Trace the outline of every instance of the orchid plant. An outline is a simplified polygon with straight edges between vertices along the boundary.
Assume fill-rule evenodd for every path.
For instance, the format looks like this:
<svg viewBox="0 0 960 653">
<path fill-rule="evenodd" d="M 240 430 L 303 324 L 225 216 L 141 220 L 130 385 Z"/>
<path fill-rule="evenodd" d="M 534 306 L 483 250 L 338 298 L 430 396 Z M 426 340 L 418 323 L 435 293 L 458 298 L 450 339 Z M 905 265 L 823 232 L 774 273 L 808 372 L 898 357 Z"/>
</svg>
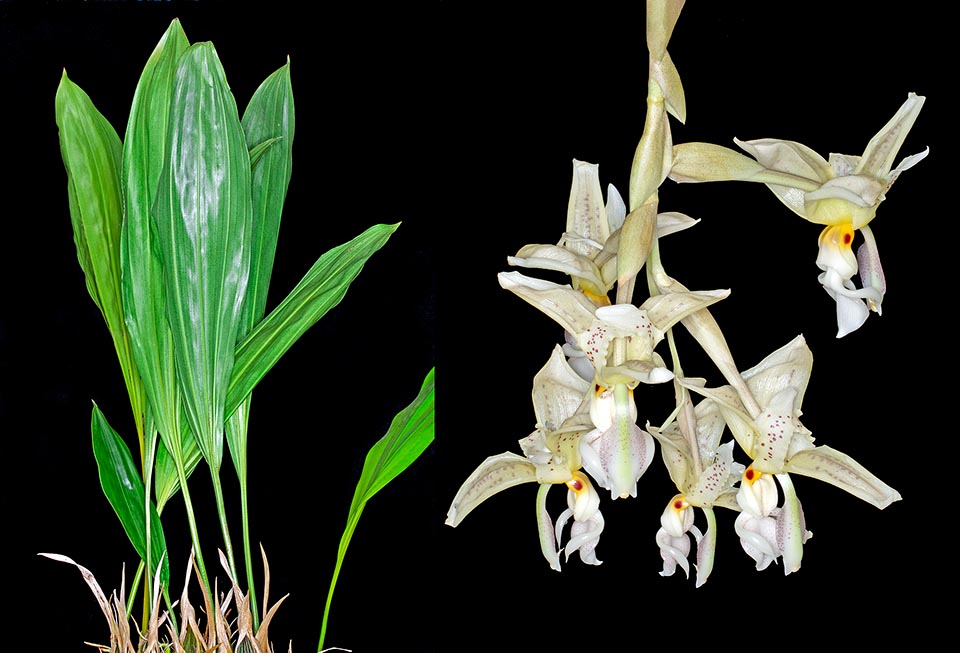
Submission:
<svg viewBox="0 0 960 653">
<path fill-rule="evenodd" d="M 710 307 L 729 295 L 726 289 L 691 290 L 667 272 L 660 256 L 661 240 L 698 222 L 685 214 L 660 210 L 659 189 L 665 182 L 754 181 L 766 184 L 788 208 L 810 222 L 823 225 L 817 262 L 825 290 L 835 301 L 840 338 L 860 328 L 871 310 L 879 313 L 886 286 L 870 224 L 887 192 L 900 173 L 921 161 L 926 151 L 892 164 L 925 99 L 913 93 L 858 157 L 833 154 L 827 159 L 797 142 L 769 139 L 736 142 L 752 157 L 709 143 L 673 143 L 669 120 L 686 121 L 685 93 L 667 47 L 684 4 L 683 0 L 648 0 L 646 41 L 649 57 L 646 121 L 632 162 L 627 202 L 612 184 L 604 194 L 597 165 L 575 159 L 565 227 L 553 244 L 529 243 L 506 260 L 511 266 L 569 276 L 569 283 L 558 283 L 515 271 L 499 273 L 499 284 L 552 319 L 564 332 L 563 343 L 555 342 L 548 361 L 533 379 L 534 431 L 519 441 L 521 453 L 507 452 L 487 457 L 463 483 L 447 511 L 446 523 L 454 528 L 485 500 L 513 486 L 535 483 L 540 548 L 552 570 L 576 552 L 584 563 L 598 565 L 603 524 L 601 488 L 614 500 L 639 497 L 639 481 L 659 453 L 676 488 L 668 491 L 659 526 L 651 525 L 650 537 L 660 549 L 663 577 L 682 569 L 688 577 L 694 543 L 696 586 L 706 584 L 716 563 L 718 507 L 736 513 L 734 527 L 744 552 L 762 569 L 781 563 L 785 574 L 799 571 L 810 532 L 792 477 L 799 475 L 824 481 L 883 510 L 902 496 L 847 454 L 814 442 L 813 434 L 800 422 L 802 401 L 811 375 L 813 356 L 803 336 L 796 336 L 749 369 L 741 370 Z M 686 329 L 726 382 L 717 388 L 684 370 L 675 328 Z M 643 398 L 648 385 L 671 384 L 675 401 L 653 422 L 656 406 Z M 554 519 L 547 510 L 547 493 L 552 485 L 566 486 L 567 508 Z M 851 251 L 856 231 L 864 238 L 857 255 Z M 851 280 L 859 270 L 861 288 Z"/>
<path fill-rule="evenodd" d="M 268 312 L 266 306 L 282 210 L 291 175 L 295 118 L 289 61 L 261 83 L 241 115 L 212 42 L 190 44 L 178 20 L 173 21 L 148 59 L 135 92 L 123 141 L 82 89 L 63 73 L 56 95 L 56 111 L 74 238 L 87 289 L 103 316 L 116 348 L 136 428 L 134 452 L 96 404 L 90 417 L 93 447 L 103 491 L 141 561 L 128 595 L 124 583 L 109 599 L 86 567 L 61 554 L 40 554 L 78 567 L 109 623 L 110 641 L 100 651 L 273 651 L 267 629 L 283 598 L 268 607 L 269 569 L 262 548 L 257 557 L 250 540 L 248 430 L 252 390 L 297 340 L 341 300 L 369 258 L 382 248 L 400 224 L 378 224 L 322 254 L 285 298 Z M 367 502 L 425 450 L 433 440 L 434 370 L 428 370 L 415 399 L 395 417 L 387 433 L 369 449 L 347 517 L 319 631 L 318 651 L 323 648 L 333 591 L 357 522 Z M 190 490 L 198 486 L 192 472 L 207 468 L 222 537 L 217 559 L 227 576 L 226 593 L 218 591 L 207 550 L 202 545 Z M 164 534 L 164 509 L 176 496 L 182 497 L 190 534 L 187 582 L 178 601 L 171 594 L 170 543 Z M 241 519 L 240 538 L 228 527 L 228 488 L 221 477 L 225 444 L 235 475 Z M 187 587 L 194 572 L 201 588 L 206 624 L 192 608 Z M 129 621 L 142 582 L 142 619 L 132 633 Z M 236 538 L 242 542 L 243 566 L 233 548 Z M 258 586 L 263 588 L 262 609 L 258 608 Z M 261 574 L 253 563 L 262 556 Z"/>
</svg>

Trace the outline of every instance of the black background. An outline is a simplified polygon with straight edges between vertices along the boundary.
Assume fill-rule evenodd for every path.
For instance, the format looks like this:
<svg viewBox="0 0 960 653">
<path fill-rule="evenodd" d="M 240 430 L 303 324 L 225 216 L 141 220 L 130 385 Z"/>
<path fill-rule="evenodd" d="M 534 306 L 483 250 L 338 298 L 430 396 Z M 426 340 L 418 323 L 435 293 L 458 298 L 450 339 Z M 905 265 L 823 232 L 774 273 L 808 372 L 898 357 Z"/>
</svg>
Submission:
<svg viewBox="0 0 960 653">
<path fill-rule="evenodd" d="M 533 486 L 514 487 L 487 501 L 454 530 L 441 523 L 458 486 L 486 456 L 510 450 L 534 428 L 530 384 L 560 335 L 552 322 L 496 283 L 508 256 L 529 242 L 555 243 L 563 230 L 573 158 L 600 164 L 601 181 L 625 189 L 645 113 L 646 65 L 642 3 L 630 10 L 606 1 L 567 8 L 488 2 L 357 3 L 331 10 L 317 3 L 123 2 L 0 2 L 0 66 L 4 130 L 0 410 L 5 482 L 2 498 L 5 575 L 4 613 L 19 625 L 5 635 L 18 650 L 82 651 L 109 638 L 102 615 L 76 570 L 35 555 L 40 551 L 66 554 L 90 569 L 107 592 L 119 587 L 122 565 L 131 576 L 137 559 L 100 491 L 89 441 L 91 400 L 132 443 L 132 419 L 108 331 L 86 291 L 73 243 L 54 115 L 54 96 L 63 68 L 122 135 L 139 71 L 170 21 L 178 16 L 190 41 L 213 41 L 241 111 L 259 83 L 290 57 L 297 119 L 293 168 L 268 309 L 277 303 L 322 253 L 376 223 L 404 222 L 382 251 L 375 254 L 341 303 L 302 338 L 256 389 L 250 425 L 252 537 L 266 548 L 272 571 L 271 600 L 290 593 L 270 628 L 277 650 L 314 651 L 340 533 L 365 452 L 416 392 L 429 366 L 437 365 L 437 440 L 419 460 L 368 504 L 355 534 L 336 591 L 326 644 L 362 652 L 603 648 L 621 639 L 697 646 L 718 637 L 773 646 L 785 641 L 875 641 L 910 634 L 916 644 L 932 631 L 938 605 L 927 598 L 952 555 L 943 525 L 952 509 L 938 482 L 952 471 L 951 360 L 946 250 L 950 240 L 950 152 L 945 136 L 952 63 L 941 51 L 943 17 L 919 11 L 884 12 L 873 2 L 687 3 L 669 47 L 687 92 L 687 125 L 672 122 L 674 141 L 780 138 L 799 141 L 822 153 L 858 154 L 913 90 L 928 100 L 897 159 L 931 146 L 930 156 L 899 179 L 873 222 L 888 282 L 884 311 L 847 338 L 835 339 L 834 305 L 816 281 L 817 227 L 791 214 L 765 187 L 749 184 L 663 185 L 660 207 L 702 219 L 698 226 L 661 243 L 666 270 L 692 289 L 732 288 L 732 295 L 713 309 L 741 369 L 803 333 L 816 359 L 802 419 L 818 440 L 854 457 L 905 497 L 883 511 L 813 479 L 794 479 L 814 538 L 806 544 L 802 570 L 785 578 L 779 565 L 758 573 L 735 539 L 732 515 L 720 511 L 717 562 L 708 585 L 658 576 L 657 519 L 675 490 L 657 460 L 641 481 L 639 499 L 602 503 L 607 524 L 598 549 L 600 568 L 571 560 L 559 574 L 549 569 L 537 546 Z M 180 503 L 173 499 L 164 514 L 177 593 L 189 544 Z M 201 466 L 190 485 L 202 513 L 208 562 L 218 537 L 208 479 Z M 670 393 L 653 387 L 637 395 L 641 421 L 661 422 L 670 410 Z M 686 372 L 720 382 L 714 370 L 681 335 Z M 225 463 L 224 484 L 236 487 Z"/>
</svg>

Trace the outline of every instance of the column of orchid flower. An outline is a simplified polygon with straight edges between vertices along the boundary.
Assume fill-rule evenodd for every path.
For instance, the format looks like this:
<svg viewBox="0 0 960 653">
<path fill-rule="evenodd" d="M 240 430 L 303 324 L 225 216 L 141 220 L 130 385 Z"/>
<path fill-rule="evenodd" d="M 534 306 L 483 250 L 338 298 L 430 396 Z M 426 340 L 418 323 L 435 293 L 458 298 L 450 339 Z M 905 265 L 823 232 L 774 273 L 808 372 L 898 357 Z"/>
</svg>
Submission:
<svg viewBox="0 0 960 653">
<path fill-rule="evenodd" d="M 915 164 L 923 155 L 912 156 L 891 172 L 892 161 L 923 102 L 912 94 L 896 117 L 872 140 L 863 157 L 838 157 L 834 166 L 797 143 L 767 139 L 746 144 L 755 161 L 722 147 L 701 143 L 673 146 L 668 116 L 685 121 L 683 88 L 666 48 L 684 1 L 650 0 L 647 7 L 647 42 L 650 58 L 646 121 L 631 169 L 628 206 L 611 184 L 604 203 L 597 165 L 575 161 L 566 228 L 557 245 L 529 244 L 507 259 L 510 265 L 564 272 L 572 281 L 566 286 L 508 271 L 498 276 L 501 285 L 554 319 L 565 330 L 566 344 L 556 345 L 547 363 L 533 378 L 535 430 L 519 442 L 523 455 L 508 452 L 488 457 L 462 485 L 448 512 L 447 523 L 454 527 L 482 501 L 505 488 L 528 482 L 538 482 L 537 517 L 542 551 L 552 568 L 560 570 L 560 553 L 578 553 L 585 563 L 600 564 L 595 551 L 604 525 L 596 483 L 616 498 L 636 497 L 638 481 L 655 456 L 655 441 L 677 491 L 668 501 L 656 535 L 666 577 L 680 567 L 688 575 L 692 538 L 697 544 L 696 585 L 702 585 L 711 573 L 716 545 L 716 506 L 739 512 L 734 525 L 743 548 L 761 570 L 782 557 L 785 574 L 800 568 L 804 542 L 810 537 L 790 473 L 821 479 L 881 508 L 899 499 L 899 494 L 845 454 L 814 443 L 799 418 L 813 354 L 800 336 L 741 373 L 708 306 L 727 297 L 729 290 L 691 291 L 666 273 L 659 256 L 660 239 L 697 223 L 681 213 L 659 213 L 658 189 L 668 176 L 677 181 L 751 180 L 766 183 L 786 204 L 804 218 L 827 225 L 821 240 L 822 284 L 837 302 L 840 336 L 860 326 L 870 309 L 879 311 L 884 286 L 874 239 L 866 226 L 897 173 Z M 683 372 L 672 329 L 681 323 L 714 362 L 727 384 L 713 389 Z M 634 392 L 643 385 L 673 383 L 676 403 L 661 427 L 639 428 Z M 556 483 L 567 486 L 567 507 L 554 524 L 546 508 L 547 491 Z M 850 280 L 859 264 L 850 252 L 853 230 L 866 229 L 860 257 L 864 288 L 858 291 Z M 637 306 L 633 299 L 639 273 L 644 270 L 649 297 Z M 654 349 L 665 339 L 670 352 L 670 367 Z M 733 460 L 735 444 L 751 460 L 746 466 Z M 704 533 L 693 522 L 698 507 L 707 526 Z M 568 522 L 571 530 L 564 546 L 562 537 Z"/>
</svg>

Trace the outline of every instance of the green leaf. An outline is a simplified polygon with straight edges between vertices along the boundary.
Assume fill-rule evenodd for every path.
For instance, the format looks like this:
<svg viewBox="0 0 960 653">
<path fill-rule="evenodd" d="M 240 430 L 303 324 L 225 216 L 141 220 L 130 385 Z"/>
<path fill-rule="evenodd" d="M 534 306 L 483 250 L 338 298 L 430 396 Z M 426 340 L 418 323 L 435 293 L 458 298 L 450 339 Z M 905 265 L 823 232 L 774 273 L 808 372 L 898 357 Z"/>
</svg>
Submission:
<svg viewBox="0 0 960 653">
<path fill-rule="evenodd" d="M 292 148 L 294 133 L 294 107 L 289 62 L 270 76 L 256 90 L 245 111 L 241 122 L 251 156 L 251 190 L 253 214 L 252 222 L 250 274 L 237 335 L 242 338 L 264 316 L 268 292 L 274 261 L 283 206 L 292 172 Z M 246 481 L 247 408 L 230 412 L 226 427 L 226 437 L 237 474 L 244 486 Z"/>
<path fill-rule="evenodd" d="M 122 163 L 126 214 L 122 228 L 120 254 L 122 277 L 123 310 L 134 353 L 154 419 L 168 452 L 178 459 L 182 457 L 179 438 L 180 397 L 175 374 L 172 337 L 166 316 L 162 263 L 156 247 L 156 230 L 151 216 L 164 161 L 175 70 L 180 57 L 189 45 L 179 21 L 173 20 L 146 63 L 135 92 L 124 142 Z"/>
<path fill-rule="evenodd" d="M 231 414 L 279 359 L 300 336 L 341 300 L 369 257 L 383 246 L 394 231 L 399 227 L 399 223 L 392 225 L 375 225 L 353 239 L 324 253 L 286 298 L 244 338 L 237 347 L 233 374 L 227 394 L 226 405 L 227 414 Z"/>
<path fill-rule="evenodd" d="M 387 433 L 370 450 L 366 458 L 350 510 L 358 509 L 389 482 L 416 460 L 434 439 L 434 371 L 432 367 L 424 379 L 419 395 L 411 404 L 395 416 Z"/>
<path fill-rule="evenodd" d="M 98 407 L 94 405 L 91 420 L 91 430 L 94 453 L 98 467 L 101 485 L 105 495 L 118 517 L 131 543 L 142 559 L 146 557 L 146 539 L 145 488 L 136 465 L 125 443 L 109 424 Z M 150 523 L 151 556 L 155 562 L 151 572 L 156 573 L 156 561 L 162 558 L 161 579 L 166 586 L 169 580 L 169 568 L 164 535 L 159 517 L 151 502 Z"/>
<path fill-rule="evenodd" d="M 142 442 L 143 430 L 143 391 L 124 322 L 121 302 L 120 239 L 123 209 L 120 175 L 121 157 L 121 142 L 114 129 L 95 107 L 87 94 L 70 80 L 64 70 L 56 95 L 56 114 L 62 158 L 67 172 L 69 204 L 75 244 L 88 291 L 103 316 L 113 340 Z"/>
<path fill-rule="evenodd" d="M 67 174 L 71 217 L 79 262 L 84 273 L 88 291 L 113 332 L 116 326 L 123 323 L 120 309 L 120 279 L 118 249 L 123 212 L 120 180 L 121 142 L 114 129 L 96 108 L 86 93 L 72 82 L 64 70 L 56 95 L 56 121 L 58 125 L 61 153 Z"/>
<path fill-rule="evenodd" d="M 248 278 L 250 264 L 251 214 L 250 169 L 248 152 L 235 101 L 212 43 L 199 43 L 189 47 L 182 56 L 175 73 L 168 137 L 169 143 L 158 191 L 155 217 L 166 288 L 167 316 L 172 330 L 176 367 L 187 418 L 210 469 L 218 471 L 222 457 L 224 402 L 233 367 L 242 300 Z"/>
<path fill-rule="evenodd" d="M 274 260 L 283 206 L 292 171 L 292 149 L 294 133 L 294 106 L 288 58 L 287 64 L 267 78 L 255 92 L 249 103 L 241 121 L 250 153 L 252 172 L 251 186 L 253 217 L 253 231 L 250 240 L 252 254 L 249 281 L 243 303 L 238 336 L 243 337 L 264 315 Z M 247 453 L 248 419 L 251 398 L 249 394 L 238 409 L 230 412 L 225 427 L 225 434 L 234 467 L 241 484 L 241 510 L 246 570 L 254 628 L 260 624 L 254 588 L 251 548 L 249 541 L 249 516 L 247 496 Z"/>
<path fill-rule="evenodd" d="M 245 134 L 247 147 L 253 152 L 261 143 L 270 145 L 258 155 L 252 168 L 251 187 L 253 214 L 252 254 L 245 312 L 248 317 L 247 330 L 263 318 L 274 260 L 283 206 L 291 177 L 294 133 L 294 104 L 289 62 L 267 78 L 255 92 L 244 113 L 241 123 Z"/>
<path fill-rule="evenodd" d="M 417 459 L 434 439 L 434 368 L 430 369 L 424 380 L 417 398 L 394 418 L 388 431 L 369 451 L 349 510 L 346 527 L 340 541 L 337 560 L 330 586 L 324 613 L 318 650 L 322 650 L 329 611 L 336 582 L 349 544 L 366 502 L 377 492 Z"/>
</svg>

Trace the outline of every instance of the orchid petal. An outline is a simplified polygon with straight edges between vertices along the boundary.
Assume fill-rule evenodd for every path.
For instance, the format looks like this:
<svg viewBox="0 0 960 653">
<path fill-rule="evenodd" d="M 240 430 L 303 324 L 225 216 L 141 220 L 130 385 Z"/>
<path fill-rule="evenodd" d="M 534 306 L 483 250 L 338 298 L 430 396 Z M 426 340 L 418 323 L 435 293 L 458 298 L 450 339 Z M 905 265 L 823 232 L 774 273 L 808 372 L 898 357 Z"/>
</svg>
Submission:
<svg viewBox="0 0 960 653">
<path fill-rule="evenodd" d="M 613 184 L 608 184 L 606 208 L 607 219 L 610 233 L 612 234 L 621 228 L 626 218 L 626 205 L 620 193 Z"/>
<path fill-rule="evenodd" d="M 694 473 L 690 463 L 687 442 L 683 435 L 677 429 L 666 429 L 662 431 L 653 427 L 647 423 L 647 430 L 660 444 L 661 455 L 671 479 L 679 490 L 686 487 L 688 477 L 692 477 Z"/>
<path fill-rule="evenodd" d="M 498 274 L 498 279 L 502 287 L 512 292 L 553 319 L 569 333 L 581 333 L 587 329 L 594 320 L 595 305 L 582 293 L 567 285 L 562 285 L 525 276 L 516 272 L 503 272 Z"/>
<path fill-rule="evenodd" d="M 729 296 L 730 289 L 689 292 L 674 292 L 653 296 L 647 299 L 641 306 L 657 330 L 665 332 L 676 324 L 692 314 L 709 306 Z"/>
<path fill-rule="evenodd" d="M 508 264 L 514 266 L 557 271 L 588 282 L 596 288 L 591 288 L 592 292 L 602 291 L 604 286 L 599 270 L 590 258 L 572 251 L 568 248 L 554 245 L 543 245 L 533 244 L 525 246 L 518 251 L 516 256 L 506 258 Z"/>
<path fill-rule="evenodd" d="M 872 209 L 859 222 L 864 223 L 873 217 L 877 204 L 881 201 L 883 192 L 887 187 L 887 183 L 874 177 L 850 174 L 836 177 L 825 181 L 821 187 L 804 195 L 806 217 L 812 221 L 824 224 L 833 224 L 826 220 L 816 219 L 816 209 L 812 207 L 812 203 L 830 199 L 840 199 L 862 209 L 867 208 Z M 856 230 L 862 225 L 855 219 L 853 225 Z M 852 210 L 848 205 L 845 210 Z"/>
<path fill-rule="evenodd" d="M 611 342 L 619 337 L 628 339 L 627 348 L 630 359 L 645 360 L 651 358 L 654 345 L 663 338 L 663 334 L 653 328 L 645 312 L 630 304 L 616 304 L 611 306 L 600 307 L 595 310 L 595 315 L 588 327 L 575 332 L 579 348 L 599 372 L 606 364 L 608 352 Z"/>
<path fill-rule="evenodd" d="M 760 139 L 748 141 L 742 141 L 735 138 L 734 142 L 751 155 L 766 169 L 795 176 L 819 184 L 826 182 L 834 176 L 831 166 L 821 155 L 805 145 L 792 141 L 772 139 Z"/>
<path fill-rule="evenodd" d="M 703 507 L 710 506 L 722 492 L 729 490 L 740 476 L 743 470 L 743 466 L 733 461 L 733 441 L 729 441 L 720 446 L 712 463 L 700 474 L 692 488 L 687 491 L 687 500 L 693 505 Z"/>
<path fill-rule="evenodd" d="M 929 146 L 921 152 L 905 157 L 888 176 L 892 183 L 901 172 L 911 168 L 925 158 L 929 153 Z"/>
<path fill-rule="evenodd" d="M 796 392 L 795 388 L 787 387 L 782 390 L 765 406 L 764 410 L 756 419 L 759 436 L 754 444 L 754 449 L 749 453 L 754 460 L 753 467 L 761 472 L 776 473 L 783 469 L 789 447 L 794 435 L 794 430 L 799 426 L 793 415 L 793 409 Z"/>
<path fill-rule="evenodd" d="M 701 220 L 692 218 L 680 212 L 664 212 L 657 215 L 657 234 L 658 238 L 685 230 L 697 224 Z"/>
</svg>

